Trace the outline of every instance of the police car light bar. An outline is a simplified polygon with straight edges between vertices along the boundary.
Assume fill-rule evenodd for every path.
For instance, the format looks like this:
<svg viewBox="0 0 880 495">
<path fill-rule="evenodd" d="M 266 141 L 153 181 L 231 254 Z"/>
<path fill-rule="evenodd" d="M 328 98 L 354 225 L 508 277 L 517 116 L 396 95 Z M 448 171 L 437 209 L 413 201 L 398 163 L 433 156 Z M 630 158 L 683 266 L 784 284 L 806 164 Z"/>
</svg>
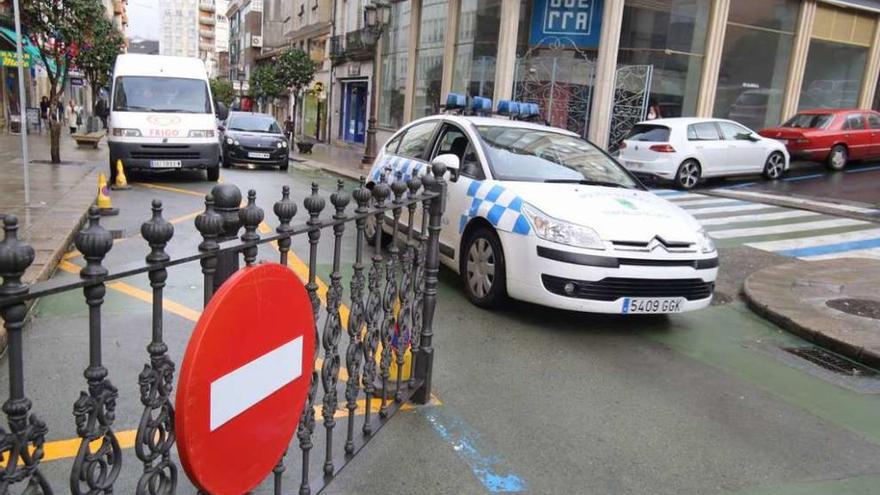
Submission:
<svg viewBox="0 0 880 495">
<path fill-rule="evenodd" d="M 491 113 L 492 107 L 492 100 L 488 98 L 482 97 L 473 97 L 471 103 L 471 108 L 474 115 L 486 115 Z"/>
<path fill-rule="evenodd" d="M 466 97 L 464 95 L 455 93 L 448 93 L 445 106 L 443 108 L 447 111 L 454 111 L 463 112 L 467 107 Z"/>
<path fill-rule="evenodd" d="M 521 110 L 519 103 L 509 100 L 499 100 L 497 112 L 500 115 L 508 116 L 512 119 L 518 116 Z"/>
</svg>

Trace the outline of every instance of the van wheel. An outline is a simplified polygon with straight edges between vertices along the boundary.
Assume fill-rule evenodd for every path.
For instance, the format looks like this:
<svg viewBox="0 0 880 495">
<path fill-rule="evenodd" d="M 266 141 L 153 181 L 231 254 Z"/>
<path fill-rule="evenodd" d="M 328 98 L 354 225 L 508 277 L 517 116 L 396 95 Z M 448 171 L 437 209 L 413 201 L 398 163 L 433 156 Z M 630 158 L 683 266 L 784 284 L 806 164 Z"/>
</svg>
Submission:
<svg viewBox="0 0 880 495">
<path fill-rule="evenodd" d="M 206 174 L 208 182 L 218 182 L 220 174 L 220 169 L 219 165 L 214 167 L 210 167 L 206 169 Z"/>
<path fill-rule="evenodd" d="M 681 164 L 675 176 L 675 183 L 678 188 L 682 189 L 689 190 L 696 186 L 699 183 L 701 175 L 701 169 L 699 164 L 696 160 L 690 159 Z"/>
<path fill-rule="evenodd" d="M 827 161 L 828 168 L 835 171 L 839 171 L 844 169 L 848 160 L 848 152 L 846 147 L 842 145 L 837 145 L 832 148 Z"/>
<path fill-rule="evenodd" d="M 487 227 L 481 227 L 469 235 L 463 246 L 460 275 L 464 286 L 466 297 L 475 305 L 485 308 L 496 308 L 502 305 L 507 299 L 505 261 L 503 251 L 500 240 L 494 230 Z"/>
<path fill-rule="evenodd" d="M 768 180 L 775 180 L 780 178 L 784 172 L 785 163 L 785 159 L 782 153 L 774 152 L 769 155 L 764 165 L 763 174 L 764 178 Z"/>
</svg>

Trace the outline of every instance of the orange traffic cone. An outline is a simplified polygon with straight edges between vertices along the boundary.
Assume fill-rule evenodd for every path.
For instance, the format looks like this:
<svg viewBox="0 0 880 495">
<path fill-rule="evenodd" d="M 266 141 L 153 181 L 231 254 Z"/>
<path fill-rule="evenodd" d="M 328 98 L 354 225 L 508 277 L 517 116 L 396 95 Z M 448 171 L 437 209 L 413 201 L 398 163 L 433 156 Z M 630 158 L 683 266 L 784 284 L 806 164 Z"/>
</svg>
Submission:
<svg viewBox="0 0 880 495">
<path fill-rule="evenodd" d="M 115 183 L 111 185 L 111 190 L 128 190 L 132 187 L 128 185 L 123 166 L 121 159 L 118 159 L 116 163 L 116 178 Z"/>
<path fill-rule="evenodd" d="M 98 184 L 97 206 L 101 215 L 104 216 L 110 216 L 117 215 L 119 212 L 118 208 L 114 208 L 109 194 L 109 189 L 106 177 L 103 173 L 99 173 Z"/>
</svg>

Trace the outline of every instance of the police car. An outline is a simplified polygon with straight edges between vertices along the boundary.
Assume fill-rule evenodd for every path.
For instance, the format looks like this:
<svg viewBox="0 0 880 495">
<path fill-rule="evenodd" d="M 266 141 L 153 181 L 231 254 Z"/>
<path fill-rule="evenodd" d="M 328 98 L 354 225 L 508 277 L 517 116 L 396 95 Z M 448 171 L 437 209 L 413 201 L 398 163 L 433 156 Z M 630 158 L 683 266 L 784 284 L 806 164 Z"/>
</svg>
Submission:
<svg viewBox="0 0 880 495">
<path fill-rule="evenodd" d="M 711 240 L 695 219 L 683 210 L 645 189 L 641 183 L 605 152 L 571 132 L 535 123 L 538 117 L 537 104 L 499 101 L 498 116 L 488 117 L 492 101 L 475 96 L 467 106 L 464 96 L 449 94 L 445 113 L 416 120 L 394 134 L 380 151 L 369 173 L 369 184 L 425 174 L 436 160 L 447 167 L 448 196 L 440 236 L 440 262 L 460 274 L 467 298 L 480 307 L 497 307 L 509 297 L 560 309 L 599 313 L 662 314 L 696 310 L 710 305 L 718 269 L 718 254 Z M 368 237 L 375 239 L 375 224 L 368 226 Z M 387 221 L 383 227 L 385 237 L 392 230 Z"/>
</svg>

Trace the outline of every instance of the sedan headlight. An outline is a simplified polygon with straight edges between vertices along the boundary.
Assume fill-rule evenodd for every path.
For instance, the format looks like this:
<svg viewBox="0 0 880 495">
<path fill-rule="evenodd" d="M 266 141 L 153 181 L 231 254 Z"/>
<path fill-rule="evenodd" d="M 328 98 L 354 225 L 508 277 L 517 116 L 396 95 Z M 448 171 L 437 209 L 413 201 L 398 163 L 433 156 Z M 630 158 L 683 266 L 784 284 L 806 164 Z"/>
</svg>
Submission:
<svg viewBox="0 0 880 495">
<path fill-rule="evenodd" d="M 524 204 L 521 211 L 527 218 L 538 237 L 551 242 L 582 248 L 604 250 L 604 246 L 600 237 L 593 229 L 563 221 L 549 216 L 530 205 Z"/>
<path fill-rule="evenodd" d="M 214 130 L 190 130 L 188 136 L 191 138 L 209 138 L 214 137 Z"/>
<path fill-rule="evenodd" d="M 140 137 L 142 136 L 141 132 L 137 129 L 121 128 L 113 128 L 112 135 L 119 137 Z"/>
<path fill-rule="evenodd" d="M 226 139 L 226 143 L 229 145 L 233 145 L 238 146 L 239 144 L 239 142 L 230 137 L 227 137 Z"/>
<path fill-rule="evenodd" d="M 716 251 L 716 248 L 712 239 L 704 229 L 700 229 L 698 232 L 698 239 L 697 243 L 699 248 L 701 252 L 706 254 L 711 253 Z"/>
<path fill-rule="evenodd" d="M 288 145 L 287 141 L 280 141 L 281 148 L 282 147 L 287 148 L 288 146 Z"/>
<path fill-rule="evenodd" d="M 281 149 L 283 146 L 283 141 L 280 141 L 276 143 L 276 147 L 279 149 Z"/>
</svg>

